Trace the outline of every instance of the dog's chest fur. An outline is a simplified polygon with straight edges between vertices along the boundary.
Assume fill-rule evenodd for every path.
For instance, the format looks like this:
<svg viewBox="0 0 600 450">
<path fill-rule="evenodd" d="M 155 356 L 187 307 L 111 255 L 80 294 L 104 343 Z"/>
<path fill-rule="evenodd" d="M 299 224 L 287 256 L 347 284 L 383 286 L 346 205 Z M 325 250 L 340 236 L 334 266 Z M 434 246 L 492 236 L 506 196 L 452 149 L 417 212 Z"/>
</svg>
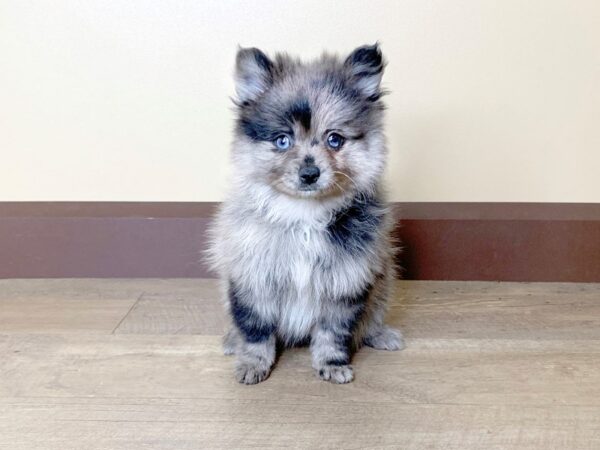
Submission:
<svg viewBox="0 0 600 450">
<path fill-rule="evenodd" d="M 251 271 L 263 274 L 264 285 L 260 288 L 265 293 L 264 308 L 272 309 L 271 314 L 277 317 L 280 334 L 292 337 L 300 337 L 308 334 L 320 312 L 324 288 L 321 284 L 323 277 L 318 274 L 322 268 L 320 264 L 328 259 L 327 251 L 326 230 L 307 226 L 297 226 L 285 228 L 259 223 L 248 223 L 245 228 L 244 233 L 253 244 L 248 250 L 252 255 L 245 259 L 245 265 L 239 267 L 239 271 Z M 238 276 L 244 276 L 241 272 Z"/>
<path fill-rule="evenodd" d="M 238 285 L 259 294 L 254 305 L 262 316 L 272 318 L 278 325 L 279 334 L 288 340 L 297 340 L 307 336 L 315 323 L 330 303 L 347 296 L 353 296 L 371 282 L 381 266 L 379 261 L 380 229 L 382 212 L 378 204 L 360 203 L 351 205 L 338 214 L 329 214 L 326 220 L 298 220 L 291 222 L 268 220 L 262 214 L 240 214 L 239 209 L 232 207 L 221 216 L 221 224 L 228 232 L 221 241 L 220 255 L 228 255 L 226 267 L 229 276 Z"/>
</svg>

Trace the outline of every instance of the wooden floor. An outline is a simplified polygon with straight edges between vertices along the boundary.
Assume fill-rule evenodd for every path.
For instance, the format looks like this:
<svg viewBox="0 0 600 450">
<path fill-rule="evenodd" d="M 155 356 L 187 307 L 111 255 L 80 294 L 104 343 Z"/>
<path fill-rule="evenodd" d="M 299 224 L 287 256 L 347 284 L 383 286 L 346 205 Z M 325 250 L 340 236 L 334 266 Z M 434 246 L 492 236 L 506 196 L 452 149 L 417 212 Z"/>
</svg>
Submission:
<svg viewBox="0 0 600 450">
<path fill-rule="evenodd" d="M 422 449 L 600 449 L 600 284 L 539 284 L 460 282 L 399 282 L 398 298 L 391 307 L 390 322 L 404 330 L 408 349 L 393 353 L 362 349 L 354 359 L 356 381 L 343 386 L 320 382 L 313 374 L 307 349 L 286 351 L 268 381 L 255 386 L 243 386 L 233 380 L 231 358 L 221 355 L 220 338 L 225 322 L 213 280 L 0 280 L 0 448 L 14 450 L 55 449 L 105 449 L 308 448 L 356 449 L 375 448 Z"/>
</svg>

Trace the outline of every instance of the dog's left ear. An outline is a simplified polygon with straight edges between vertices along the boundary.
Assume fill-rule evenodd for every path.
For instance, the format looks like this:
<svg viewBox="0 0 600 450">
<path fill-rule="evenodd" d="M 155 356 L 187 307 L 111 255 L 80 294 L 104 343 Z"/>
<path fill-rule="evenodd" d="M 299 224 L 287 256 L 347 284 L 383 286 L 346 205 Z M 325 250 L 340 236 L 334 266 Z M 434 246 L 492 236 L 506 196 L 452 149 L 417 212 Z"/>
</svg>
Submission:
<svg viewBox="0 0 600 450">
<path fill-rule="evenodd" d="M 364 94 L 367 98 L 378 99 L 381 94 L 380 87 L 382 77 L 385 63 L 378 43 L 370 46 L 367 45 L 356 48 L 347 58 L 343 64 L 349 69 L 353 81 L 358 90 Z"/>
<path fill-rule="evenodd" d="M 273 81 L 273 62 L 260 50 L 256 48 L 243 48 L 239 47 L 236 57 L 235 80 L 238 99 L 241 103 L 250 102 L 255 100 L 270 87 Z"/>
</svg>

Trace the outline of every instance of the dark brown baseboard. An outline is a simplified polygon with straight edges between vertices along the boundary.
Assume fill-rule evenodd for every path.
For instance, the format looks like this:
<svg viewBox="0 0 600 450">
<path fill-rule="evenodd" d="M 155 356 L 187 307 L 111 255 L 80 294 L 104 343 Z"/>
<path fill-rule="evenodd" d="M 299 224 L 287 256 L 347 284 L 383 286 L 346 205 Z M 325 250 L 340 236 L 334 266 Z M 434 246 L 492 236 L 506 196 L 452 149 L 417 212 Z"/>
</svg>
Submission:
<svg viewBox="0 0 600 450">
<path fill-rule="evenodd" d="M 109 277 L 206 277 L 211 275 L 202 261 L 202 252 L 206 244 L 206 229 L 216 203 L 66 202 L 0 202 L 0 278 Z M 405 279 L 600 282 L 600 204 L 529 203 L 397 203 L 400 221 L 397 230 L 403 249 L 399 262 Z"/>
</svg>

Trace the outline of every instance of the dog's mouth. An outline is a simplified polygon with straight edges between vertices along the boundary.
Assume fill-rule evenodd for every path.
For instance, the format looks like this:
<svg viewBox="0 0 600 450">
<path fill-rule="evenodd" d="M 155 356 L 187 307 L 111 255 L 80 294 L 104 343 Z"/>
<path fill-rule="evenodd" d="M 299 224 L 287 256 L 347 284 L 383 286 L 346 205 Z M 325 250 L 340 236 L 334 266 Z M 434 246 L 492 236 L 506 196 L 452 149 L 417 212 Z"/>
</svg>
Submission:
<svg viewBox="0 0 600 450">
<path fill-rule="evenodd" d="M 298 186 L 297 190 L 303 192 L 317 192 L 323 190 L 323 188 L 319 186 L 309 185 L 310 186 L 303 185 L 299 185 L 301 186 Z"/>
<path fill-rule="evenodd" d="M 310 186 L 301 186 L 296 189 L 294 196 L 302 198 L 318 198 L 326 196 L 326 190 L 321 188 Z"/>
<path fill-rule="evenodd" d="M 287 177 L 279 177 L 270 181 L 271 186 L 276 190 L 288 196 L 296 198 L 314 198 L 312 199 L 334 197 L 345 194 L 344 186 L 340 183 L 326 178 L 311 184 L 307 184 L 293 180 Z"/>
<path fill-rule="evenodd" d="M 292 194 L 294 196 L 302 198 L 317 198 L 334 197 L 340 195 L 344 193 L 340 186 L 334 183 L 328 184 L 302 185 L 297 186 Z"/>
</svg>

